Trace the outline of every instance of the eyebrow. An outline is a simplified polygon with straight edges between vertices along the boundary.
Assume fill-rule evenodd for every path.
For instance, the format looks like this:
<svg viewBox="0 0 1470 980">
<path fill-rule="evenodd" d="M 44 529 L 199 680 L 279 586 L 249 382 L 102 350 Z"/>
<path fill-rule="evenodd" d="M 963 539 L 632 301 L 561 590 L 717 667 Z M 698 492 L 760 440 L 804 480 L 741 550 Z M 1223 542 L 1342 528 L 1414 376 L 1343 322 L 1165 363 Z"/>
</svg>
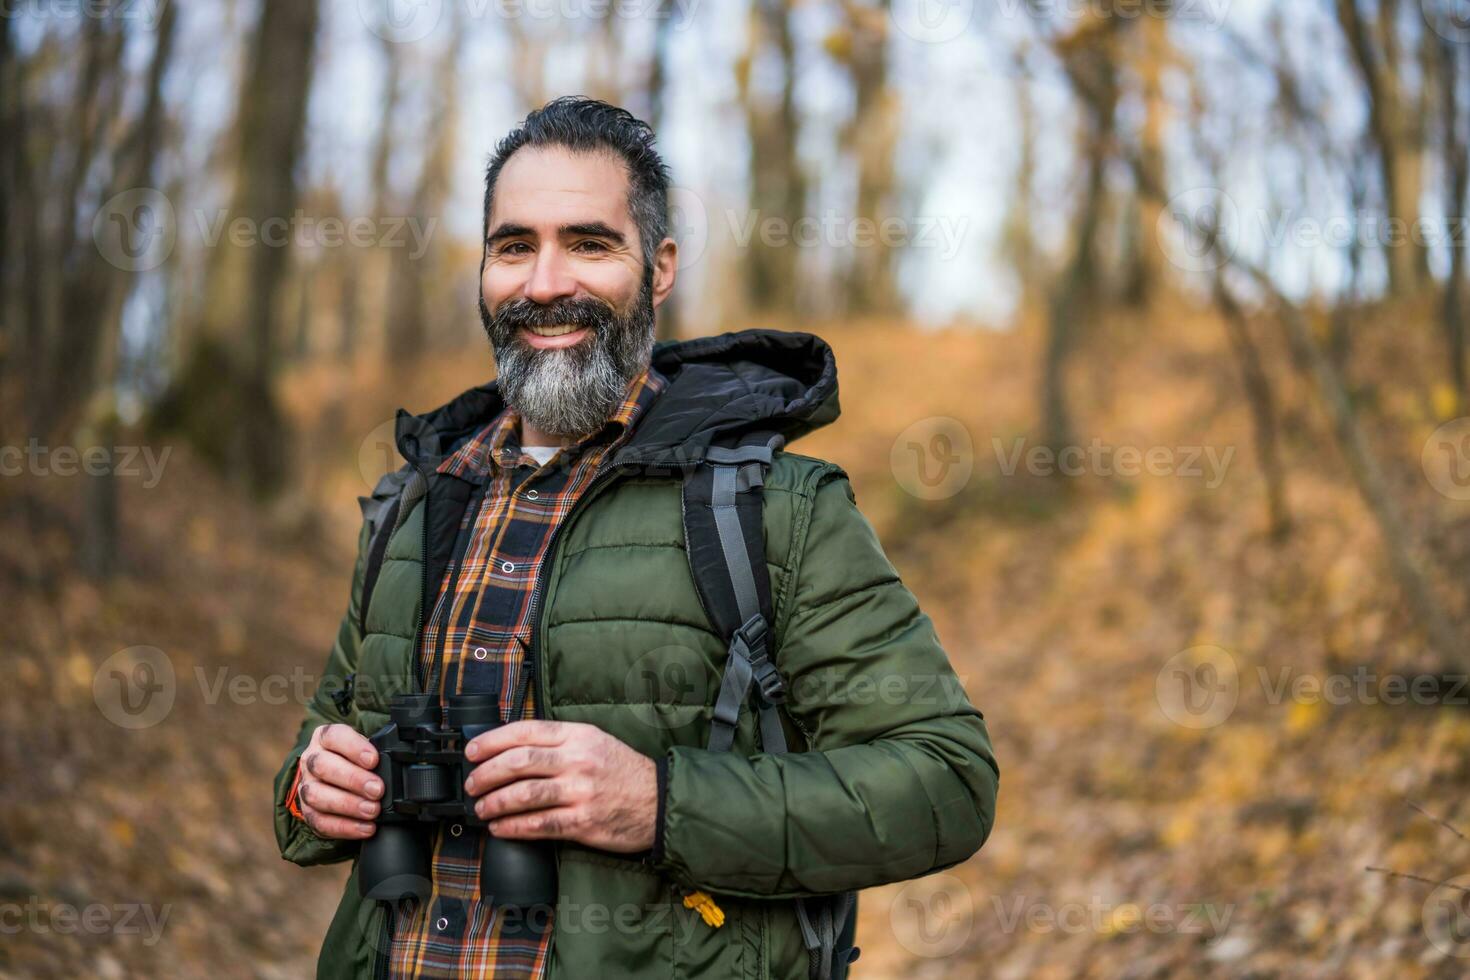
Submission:
<svg viewBox="0 0 1470 980">
<path fill-rule="evenodd" d="M 558 229 L 559 236 L 588 236 L 601 238 L 620 245 L 625 243 L 625 236 L 616 229 L 602 221 L 594 221 L 562 225 Z M 511 238 L 534 237 L 534 229 L 522 224 L 514 223 L 502 223 L 486 239 L 486 244 L 493 244 Z"/>
</svg>

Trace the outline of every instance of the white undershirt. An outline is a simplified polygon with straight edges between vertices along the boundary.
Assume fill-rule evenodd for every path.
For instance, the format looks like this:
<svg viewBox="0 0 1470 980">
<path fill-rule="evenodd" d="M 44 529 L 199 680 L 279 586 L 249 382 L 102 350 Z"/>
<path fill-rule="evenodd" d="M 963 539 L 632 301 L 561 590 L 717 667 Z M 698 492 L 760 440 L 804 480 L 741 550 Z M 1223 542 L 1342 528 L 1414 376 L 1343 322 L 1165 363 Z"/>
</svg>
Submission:
<svg viewBox="0 0 1470 980">
<path fill-rule="evenodd" d="M 561 446 L 522 446 L 522 450 L 527 454 L 531 456 L 537 461 L 538 465 L 544 465 L 560 450 Z"/>
</svg>

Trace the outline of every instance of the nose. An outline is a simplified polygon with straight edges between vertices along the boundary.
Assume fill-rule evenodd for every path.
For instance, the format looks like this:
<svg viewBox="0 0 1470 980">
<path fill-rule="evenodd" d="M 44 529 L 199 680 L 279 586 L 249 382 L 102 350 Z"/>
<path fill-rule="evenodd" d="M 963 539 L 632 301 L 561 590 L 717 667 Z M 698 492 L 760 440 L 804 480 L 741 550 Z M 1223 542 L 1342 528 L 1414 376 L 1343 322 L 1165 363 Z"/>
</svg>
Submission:
<svg viewBox="0 0 1470 980">
<path fill-rule="evenodd" d="M 547 305 L 559 299 L 574 296 L 577 288 L 576 280 L 570 273 L 570 266 L 560 247 L 552 246 L 538 250 L 531 276 L 525 286 L 524 294 L 526 298 L 541 305 Z"/>
</svg>

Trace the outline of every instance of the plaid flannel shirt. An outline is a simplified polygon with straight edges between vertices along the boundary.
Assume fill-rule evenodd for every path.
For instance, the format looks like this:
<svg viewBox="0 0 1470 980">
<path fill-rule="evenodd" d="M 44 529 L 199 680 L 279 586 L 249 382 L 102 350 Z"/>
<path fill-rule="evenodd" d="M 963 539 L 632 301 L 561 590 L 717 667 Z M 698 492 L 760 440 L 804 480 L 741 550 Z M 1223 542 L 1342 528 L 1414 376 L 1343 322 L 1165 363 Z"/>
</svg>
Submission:
<svg viewBox="0 0 1470 980">
<path fill-rule="evenodd" d="M 510 719 L 518 694 L 525 698 L 520 717 L 534 716 L 534 683 L 521 692 L 525 652 L 531 643 L 534 587 L 556 530 L 591 483 L 599 464 L 623 443 L 667 381 L 650 367 L 630 383 L 626 397 L 602 430 L 559 452 L 543 465 L 520 449 L 520 417 L 509 407 L 439 466 L 439 471 L 479 483 L 462 522 L 455 550 L 424 630 L 418 655 L 431 689 L 436 685 L 441 695 L 496 691 L 503 717 Z M 479 893 L 478 873 L 483 836 L 456 825 L 444 824 L 436 835 L 433 852 L 433 892 L 422 904 L 410 900 L 396 915 L 390 951 L 390 975 L 395 978 L 538 978 L 544 976 L 552 928 L 551 915 L 498 916 Z"/>
</svg>

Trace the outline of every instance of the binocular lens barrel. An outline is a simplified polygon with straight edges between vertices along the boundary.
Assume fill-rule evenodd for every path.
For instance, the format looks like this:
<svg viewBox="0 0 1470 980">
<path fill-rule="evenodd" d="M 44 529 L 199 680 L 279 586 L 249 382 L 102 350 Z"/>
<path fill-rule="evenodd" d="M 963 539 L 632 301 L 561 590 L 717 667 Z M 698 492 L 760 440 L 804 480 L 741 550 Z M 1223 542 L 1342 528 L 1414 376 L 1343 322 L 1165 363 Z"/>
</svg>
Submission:
<svg viewBox="0 0 1470 980">
<path fill-rule="evenodd" d="M 390 706 L 390 715 L 392 722 L 402 729 L 438 727 L 440 720 L 440 702 L 437 696 L 429 694 L 400 694 L 393 697 Z"/>
<path fill-rule="evenodd" d="M 480 878 L 481 892 L 496 908 L 515 908 L 554 907 L 557 902 L 557 870 L 554 850 L 551 842 L 498 839 L 487 831 L 481 861 Z"/>
<path fill-rule="evenodd" d="M 450 696 L 446 700 L 447 723 L 450 728 L 461 729 L 474 726 L 495 727 L 500 723 L 498 695 L 479 693 Z"/>
<path fill-rule="evenodd" d="M 431 848 L 428 836 L 416 826 L 379 823 L 373 837 L 364 842 L 358 862 L 359 893 L 365 899 L 393 902 L 412 896 L 422 901 L 431 894 Z"/>
</svg>

